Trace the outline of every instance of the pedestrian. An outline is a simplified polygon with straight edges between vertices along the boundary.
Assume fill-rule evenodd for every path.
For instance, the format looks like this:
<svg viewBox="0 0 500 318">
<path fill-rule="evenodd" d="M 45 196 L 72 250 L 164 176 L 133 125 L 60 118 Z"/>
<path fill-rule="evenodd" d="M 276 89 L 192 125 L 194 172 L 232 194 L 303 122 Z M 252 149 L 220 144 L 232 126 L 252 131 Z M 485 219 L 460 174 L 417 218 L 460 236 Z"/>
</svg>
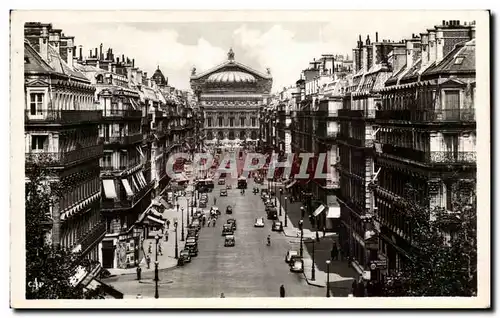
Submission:
<svg viewBox="0 0 500 318">
<path fill-rule="evenodd" d="M 214 205 L 216 205 L 217 200 L 215 196 L 213 199 Z"/>
<path fill-rule="evenodd" d="M 352 293 L 354 297 L 357 297 L 358 296 L 357 292 L 358 294 L 358 285 L 356 280 L 354 278 L 352 285 L 351 293 Z"/>
<path fill-rule="evenodd" d="M 136 269 L 137 275 L 137 280 L 141 281 L 139 280 L 141 280 L 141 275 L 142 269 L 139 265 Z"/>
<path fill-rule="evenodd" d="M 338 249 L 336 243 L 334 243 L 334 244 L 331 251 L 331 259 L 333 260 L 337 260 L 338 258 Z"/>
<path fill-rule="evenodd" d="M 225 297 L 224 293 L 221 293 L 220 298 L 225 298 Z"/>
<path fill-rule="evenodd" d="M 208 220 L 207 227 L 210 227 L 211 219 L 210 217 Z"/>
<path fill-rule="evenodd" d="M 280 288 L 280 297 L 283 298 L 285 297 L 285 290 L 284 285 L 281 285 Z"/>
<path fill-rule="evenodd" d="M 216 218 L 214 218 L 213 221 L 213 227 L 215 227 L 216 223 Z"/>
<path fill-rule="evenodd" d="M 171 221 L 167 219 L 166 223 L 167 227 L 168 230 L 169 228 L 170 222 Z"/>
<path fill-rule="evenodd" d="M 147 268 L 150 269 L 150 267 L 151 259 L 149 255 L 147 255 L 146 258 Z"/>
<path fill-rule="evenodd" d="M 153 253 L 152 252 L 152 242 L 149 242 L 148 251 L 149 254 Z"/>
<path fill-rule="evenodd" d="M 327 236 L 326 235 L 326 228 L 327 227 L 323 226 L 323 237 Z"/>
</svg>

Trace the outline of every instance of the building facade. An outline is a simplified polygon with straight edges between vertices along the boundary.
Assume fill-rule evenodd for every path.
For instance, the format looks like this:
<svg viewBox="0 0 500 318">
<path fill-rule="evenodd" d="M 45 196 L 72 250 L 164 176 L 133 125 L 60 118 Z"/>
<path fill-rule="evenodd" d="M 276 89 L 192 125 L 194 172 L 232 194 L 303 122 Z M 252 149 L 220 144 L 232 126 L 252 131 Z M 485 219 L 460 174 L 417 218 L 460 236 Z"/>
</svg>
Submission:
<svg viewBox="0 0 500 318">
<path fill-rule="evenodd" d="M 205 144 L 211 144 L 222 143 L 228 145 L 233 145 L 245 141 L 256 143 L 259 137 L 259 108 L 266 103 L 272 84 L 272 78 L 269 71 L 265 74 L 235 61 L 234 54 L 230 49 L 227 61 L 209 70 L 197 75 L 194 68 L 191 78 L 191 86 L 195 94 L 198 105 L 202 108 L 204 123 Z"/>
<path fill-rule="evenodd" d="M 25 132 L 26 174 L 29 175 L 31 164 L 39 164 L 53 171 L 54 179 L 49 181 L 59 183 L 64 186 L 64 190 L 52 208 L 51 215 L 53 221 L 49 237 L 53 245 L 70 249 L 93 261 L 99 261 L 99 244 L 106 232 L 105 224 L 100 214 L 100 203 L 101 194 L 99 161 L 103 155 L 103 146 L 98 143 L 98 128 L 103 116 L 94 103 L 95 89 L 87 78 L 74 68 L 74 51 L 73 38 L 64 36 L 61 30 L 53 29 L 51 24 L 35 23 L 25 23 L 24 63 L 25 77 Z"/>
</svg>

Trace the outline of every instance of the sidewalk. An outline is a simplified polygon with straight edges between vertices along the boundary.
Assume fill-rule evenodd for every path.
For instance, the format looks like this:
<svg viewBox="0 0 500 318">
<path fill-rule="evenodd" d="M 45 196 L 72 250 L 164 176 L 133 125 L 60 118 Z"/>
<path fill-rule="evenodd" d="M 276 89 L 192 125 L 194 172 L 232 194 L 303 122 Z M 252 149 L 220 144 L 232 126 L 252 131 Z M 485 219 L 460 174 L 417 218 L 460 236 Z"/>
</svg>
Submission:
<svg viewBox="0 0 500 318">
<path fill-rule="evenodd" d="M 158 254 L 158 269 L 163 270 L 177 267 L 177 259 L 175 259 L 175 238 L 174 221 L 177 217 L 178 223 L 178 228 L 177 232 L 178 238 L 178 254 L 184 247 L 184 241 L 181 240 L 181 223 L 181 208 L 184 207 L 184 234 L 187 235 L 187 229 L 188 225 L 187 220 L 187 197 L 179 197 L 179 212 L 176 208 L 172 209 L 165 209 L 162 214 L 166 220 L 170 220 L 170 225 L 168 231 L 165 223 L 165 230 L 164 234 L 168 235 L 168 239 L 166 242 L 164 237 L 159 230 L 158 233 L 160 237 L 159 246 L 161 245 L 162 255 Z M 140 247 L 140 256 L 141 260 L 140 265 L 142 269 L 142 274 L 149 272 L 153 272 L 155 268 L 154 264 L 155 260 L 155 247 L 156 243 L 154 238 L 146 238 Z M 117 275 L 136 274 L 137 267 L 131 267 L 133 268 L 119 269 L 111 268 L 107 270 L 113 275 Z M 145 257 L 149 254 L 151 258 L 150 268 L 148 269 Z M 148 252 L 150 242 L 152 247 L 150 255 Z"/>
<path fill-rule="evenodd" d="M 327 267 L 326 260 L 331 260 L 331 251 L 334 242 L 337 242 L 338 238 L 336 233 L 327 233 L 324 237 L 322 230 L 318 233 L 320 240 L 319 242 L 315 241 L 314 245 L 315 249 L 315 280 L 312 280 L 311 274 L 312 264 L 312 252 L 313 244 L 308 242 L 316 238 L 316 232 L 310 223 L 309 219 L 306 214 L 303 221 L 303 235 L 304 241 L 309 243 L 303 243 L 304 276 L 309 284 L 320 287 L 325 287 L 327 280 Z M 330 290 L 334 284 L 335 287 L 343 289 L 352 284 L 352 280 L 357 279 L 358 274 L 354 269 L 349 267 L 347 261 L 335 260 L 330 262 L 329 271 Z M 300 243 L 300 237 L 299 222 L 301 218 L 301 213 L 300 208 L 303 203 L 299 202 L 291 203 L 287 202 L 287 227 L 284 227 L 284 236 L 296 238 Z M 278 211 L 282 208 L 282 217 L 280 217 L 284 224 L 285 213 L 278 196 Z M 346 289 L 347 294 L 350 290 Z M 284 198 L 284 193 L 281 198 Z"/>
</svg>

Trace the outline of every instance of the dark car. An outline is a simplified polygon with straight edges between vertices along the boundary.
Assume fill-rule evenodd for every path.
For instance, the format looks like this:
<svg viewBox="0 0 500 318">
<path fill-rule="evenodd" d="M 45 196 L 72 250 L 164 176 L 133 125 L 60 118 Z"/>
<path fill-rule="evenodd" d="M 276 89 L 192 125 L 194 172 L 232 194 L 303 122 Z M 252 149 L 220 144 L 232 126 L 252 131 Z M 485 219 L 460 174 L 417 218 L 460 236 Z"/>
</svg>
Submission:
<svg viewBox="0 0 500 318">
<path fill-rule="evenodd" d="M 192 242 L 186 243 L 185 248 L 186 249 L 188 249 L 190 253 L 190 256 L 197 256 L 198 254 L 198 247 L 196 243 L 190 243 Z"/>
<path fill-rule="evenodd" d="M 228 194 L 226 189 L 220 189 L 220 196 L 222 197 L 223 196 L 227 196 Z"/>
<path fill-rule="evenodd" d="M 267 211 L 267 219 L 272 220 L 277 220 L 278 218 L 277 212 L 276 208 L 272 208 Z"/>
<path fill-rule="evenodd" d="M 232 214 L 233 212 L 233 210 L 231 206 L 227 206 L 226 210 L 226 214 Z"/>
<path fill-rule="evenodd" d="M 227 247 L 231 247 L 235 246 L 235 239 L 234 235 L 226 235 L 225 237 L 224 246 Z"/>
<path fill-rule="evenodd" d="M 194 229 L 188 229 L 187 235 L 189 236 L 187 237 L 194 237 L 197 241 L 199 237 L 199 231 L 198 231 Z"/>
<path fill-rule="evenodd" d="M 199 203 L 199 207 L 202 208 L 206 208 L 207 206 L 207 201 L 204 201 L 200 200 Z"/>
<path fill-rule="evenodd" d="M 224 178 L 220 178 L 218 181 L 218 185 L 225 185 L 225 179 Z"/>
<path fill-rule="evenodd" d="M 200 220 L 195 219 L 195 220 L 191 222 L 190 227 L 191 228 L 193 228 L 199 230 L 201 229 L 201 225 L 199 221 Z"/>
<path fill-rule="evenodd" d="M 302 258 L 292 258 L 291 262 L 290 263 L 290 270 L 291 272 L 302 273 L 304 272 L 304 262 Z"/>
<path fill-rule="evenodd" d="M 281 221 L 274 221 L 272 227 L 272 231 L 276 231 L 279 232 L 283 231 L 283 222 Z"/>
<path fill-rule="evenodd" d="M 236 220 L 234 219 L 228 219 L 226 223 L 229 224 L 231 224 L 234 231 L 235 230 L 237 229 Z"/>
<path fill-rule="evenodd" d="M 180 252 L 179 259 L 180 257 L 183 261 L 183 263 L 187 263 L 191 261 L 191 257 L 189 249 L 184 249 Z"/>
<path fill-rule="evenodd" d="M 228 235 L 232 235 L 234 234 L 233 227 L 231 224 L 225 224 L 223 225 L 222 236 Z"/>
</svg>

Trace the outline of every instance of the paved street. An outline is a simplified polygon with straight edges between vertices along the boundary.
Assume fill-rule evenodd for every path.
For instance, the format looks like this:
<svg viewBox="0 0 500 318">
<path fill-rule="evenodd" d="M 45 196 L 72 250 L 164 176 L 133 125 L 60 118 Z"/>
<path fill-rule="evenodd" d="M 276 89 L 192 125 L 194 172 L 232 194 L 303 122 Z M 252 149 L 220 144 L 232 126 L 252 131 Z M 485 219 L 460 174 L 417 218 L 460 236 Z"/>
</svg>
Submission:
<svg viewBox="0 0 500 318">
<path fill-rule="evenodd" d="M 160 284 L 159 291 L 160 297 L 220 297 L 221 292 L 227 297 L 242 297 L 246 296 L 267 297 L 278 297 L 281 283 L 285 286 L 287 296 L 301 297 L 306 296 L 324 297 L 325 289 L 308 285 L 302 274 L 291 273 L 283 259 L 288 249 L 297 247 L 298 241 L 294 238 L 288 238 L 283 235 L 271 231 L 271 221 L 266 221 L 265 228 L 254 228 L 255 217 L 265 217 L 264 206 L 259 196 L 252 193 L 253 182 L 249 182 L 249 190 L 242 196 L 236 186 L 236 180 L 227 180 L 233 184 L 233 189 L 228 191 L 228 197 L 219 197 L 219 189 L 224 186 L 216 186 L 214 190 L 209 196 L 209 203 L 213 204 L 213 196 L 217 196 L 217 205 L 222 213 L 215 227 L 205 227 L 201 230 L 199 242 L 199 255 L 184 267 L 160 271 Z M 132 295 L 141 294 L 145 297 L 152 297 L 154 293 L 153 273 L 144 273 L 143 282 L 139 283 L 134 275 L 124 275 L 107 279 L 106 281 L 125 294 Z M 237 229 L 235 233 L 236 247 L 224 247 L 224 240 L 221 234 L 222 226 L 228 218 L 234 217 L 237 221 Z M 234 215 L 225 215 L 226 205 L 232 205 L 234 209 Z M 266 245 L 266 236 L 271 233 L 272 243 L 271 247 Z"/>
</svg>

